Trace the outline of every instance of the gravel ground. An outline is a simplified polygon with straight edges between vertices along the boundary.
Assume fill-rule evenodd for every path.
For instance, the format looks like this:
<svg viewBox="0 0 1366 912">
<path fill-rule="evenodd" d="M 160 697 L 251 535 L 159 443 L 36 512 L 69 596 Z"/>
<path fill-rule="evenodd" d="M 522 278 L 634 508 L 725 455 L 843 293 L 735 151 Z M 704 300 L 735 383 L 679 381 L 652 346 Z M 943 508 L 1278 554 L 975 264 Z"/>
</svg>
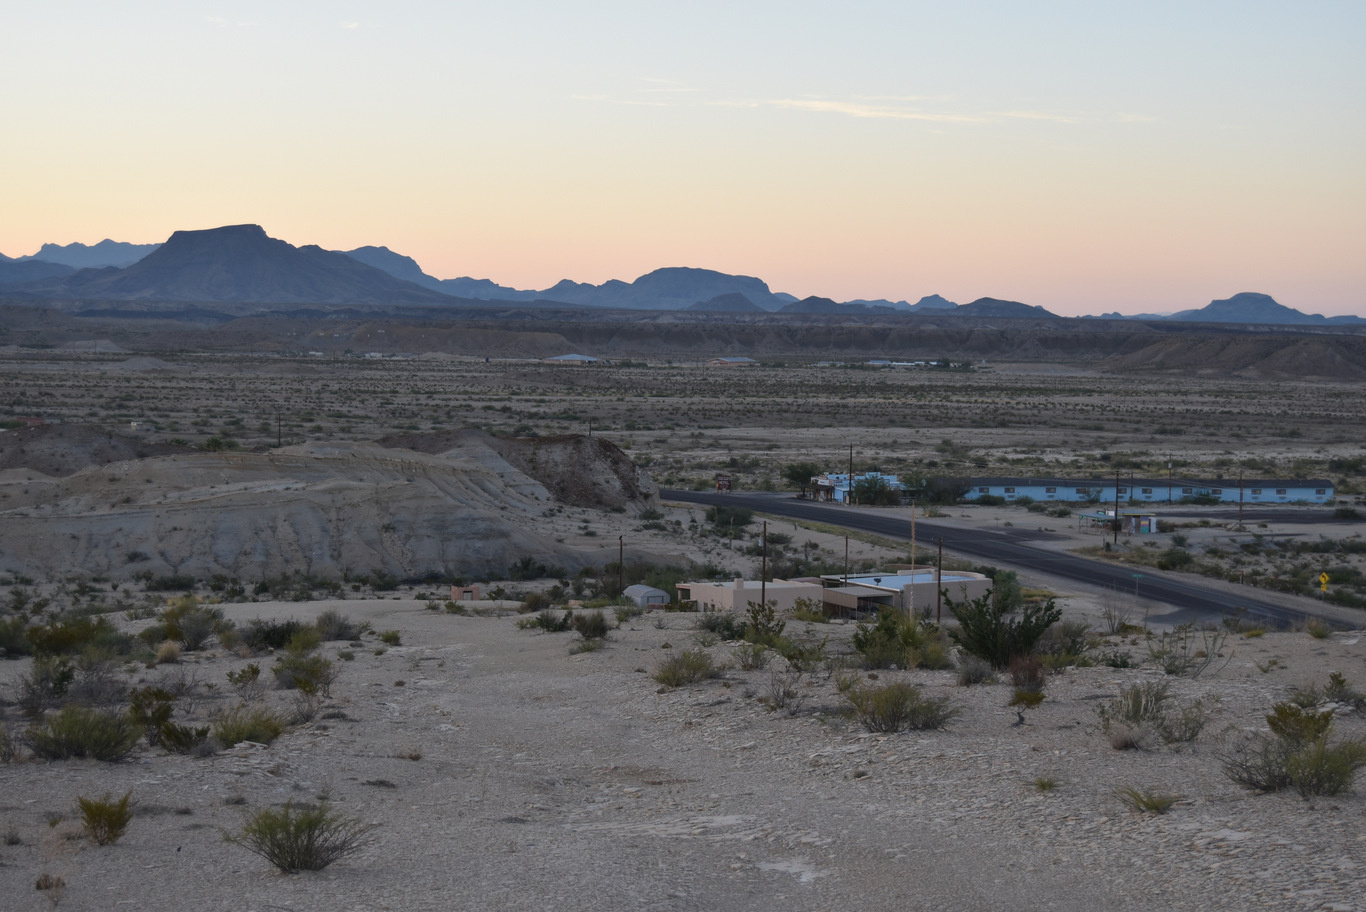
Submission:
<svg viewBox="0 0 1366 912">
<path fill-rule="evenodd" d="M 455 617 L 406 599 L 225 606 L 229 617 L 290 616 L 307 619 L 330 606 L 402 636 L 402 644 L 382 651 L 371 635 L 348 662 L 336 658 L 344 642 L 323 647 L 342 670 L 331 699 L 313 722 L 293 727 L 268 748 L 244 744 L 201 760 L 144 748 L 122 763 L 25 761 L 0 767 L 0 909 L 60 908 L 605 910 L 896 909 L 1366 909 L 1366 803 L 1358 794 L 1305 802 L 1293 793 L 1258 795 L 1239 790 L 1222 773 L 1218 755 L 1234 732 L 1265 727 L 1262 715 L 1294 685 L 1325 681 L 1330 670 L 1366 687 L 1366 644 L 1354 633 L 1319 641 L 1302 632 L 1227 639 L 1224 664 L 1195 679 L 1164 678 L 1153 667 L 1071 669 L 1048 680 L 1046 701 L 1018 725 L 1006 684 L 959 687 L 952 671 L 879 672 L 879 682 L 904 677 L 951 699 L 961 714 L 943 731 L 870 735 L 844 714 L 836 678 L 824 672 L 804 677 L 799 710 L 774 710 L 764 702 L 781 659 L 765 671 L 741 671 L 726 643 L 701 646 L 728 669 L 718 679 L 663 692 L 649 675 L 664 657 L 697 646 L 696 615 L 654 613 L 627 621 L 600 651 L 570 654 L 578 636 L 517 630 L 511 617 Z M 338 811 L 379 825 L 367 847 L 321 872 L 282 876 L 256 855 L 221 840 L 248 812 L 326 794 Z M 1202 738 L 1180 750 L 1115 751 L 1101 731 L 1096 709 L 1127 683 L 1166 679 L 1179 701 L 1205 700 L 1212 713 Z M 138 812 L 121 842 L 101 848 L 81 838 L 75 798 L 131 790 Z M 200 715 L 229 705 L 225 674 L 249 660 L 214 651 L 190 655 L 181 665 L 134 670 L 135 680 L 182 674 L 201 682 Z M 1114 794 L 1124 785 L 1185 796 L 1161 817 L 1132 812 Z M 831 653 L 846 648 L 851 626 L 789 623 L 789 634 L 828 638 Z M 1366 735 L 1360 714 L 1342 713 L 1339 734 Z M 7 694 L 28 662 L 0 664 Z M 62 892 L 34 889 L 41 873 L 64 880 Z M 286 709 L 289 695 L 273 690 L 264 699 Z M 1035 787 L 1040 776 L 1057 781 L 1051 792 Z M 1119 646 L 1145 657 L 1142 640 Z"/>
</svg>

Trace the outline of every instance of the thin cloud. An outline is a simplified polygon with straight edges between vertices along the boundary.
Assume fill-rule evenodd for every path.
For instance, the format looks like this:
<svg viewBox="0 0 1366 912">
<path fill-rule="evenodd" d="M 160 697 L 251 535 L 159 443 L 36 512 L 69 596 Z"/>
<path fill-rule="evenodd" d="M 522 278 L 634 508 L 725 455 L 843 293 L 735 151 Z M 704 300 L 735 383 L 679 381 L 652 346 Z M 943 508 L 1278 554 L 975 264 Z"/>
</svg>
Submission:
<svg viewBox="0 0 1366 912">
<path fill-rule="evenodd" d="M 998 117 L 1012 119 L 1034 120 L 1068 124 L 1074 124 L 1080 122 L 1077 117 L 1037 111 L 1003 111 L 1001 112 L 988 112 L 988 117 Z"/>
<path fill-rule="evenodd" d="M 778 107 L 811 111 L 821 113 L 832 113 L 859 118 L 911 120 L 919 121 L 976 123 L 983 122 L 983 117 L 965 114 L 934 112 L 882 105 L 873 105 L 868 103 L 819 99 L 779 99 L 768 103 Z"/>
<path fill-rule="evenodd" d="M 348 30 L 355 30 L 360 28 L 360 22 L 347 21 L 339 23 L 340 28 Z"/>
</svg>

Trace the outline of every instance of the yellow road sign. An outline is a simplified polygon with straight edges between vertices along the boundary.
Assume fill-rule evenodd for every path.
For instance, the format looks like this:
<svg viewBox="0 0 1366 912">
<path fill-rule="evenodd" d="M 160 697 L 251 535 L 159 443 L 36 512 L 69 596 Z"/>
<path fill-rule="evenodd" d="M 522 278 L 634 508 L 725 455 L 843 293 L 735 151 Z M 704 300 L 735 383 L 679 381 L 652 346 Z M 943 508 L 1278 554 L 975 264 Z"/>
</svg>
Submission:
<svg viewBox="0 0 1366 912">
<path fill-rule="evenodd" d="M 1319 579 L 1320 583 L 1326 586 L 1330 580 L 1329 576 L 1326 572 L 1320 573 Z"/>
</svg>

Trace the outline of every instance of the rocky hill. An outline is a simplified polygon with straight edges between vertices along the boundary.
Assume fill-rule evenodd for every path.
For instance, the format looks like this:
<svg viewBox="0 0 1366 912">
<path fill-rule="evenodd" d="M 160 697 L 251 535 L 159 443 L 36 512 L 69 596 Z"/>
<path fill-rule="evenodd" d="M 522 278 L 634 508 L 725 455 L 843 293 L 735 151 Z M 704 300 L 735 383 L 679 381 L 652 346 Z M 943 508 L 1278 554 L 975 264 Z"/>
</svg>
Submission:
<svg viewBox="0 0 1366 912">
<path fill-rule="evenodd" d="M 249 580 L 295 572 L 336 579 L 347 573 L 385 572 L 404 579 L 498 573 L 522 557 L 575 570 L 600 558 L 561 542 L 546 518 L 565 504 L 639 511 L 658 501 L 654 485 L 613 445 L 588 437 L 509 442 L 469 429 L 438 440 L 411 441 L 426 451 L 379 444 L 301 445 L 263 453 L 190 451 L 109 462 L 109 454 L 78 443 L 64 456 L 48 453 L 0 473 L 0 571 L 40 576 L 62 575 L 74 568 L 118 580 L 138 574 L 224 574 Z M 45 464 L 63 472 L 82 457 L 92 464 L 69 474 L 47 476 L 31 466 Z"/>
<path fill-rule="evenodd" d="M 261 226 L 239 225 L 200 231 L 179 231 L 153 252 L 125 269 L 84 269 L 68 277 L 22 286 L 28 296 L 67 297 L 113 301 L 232 302 L 259 304 L 354 304 L 451 305 L 452 298 L 403 281 L 342 254 L 327 251 L 315 246 L 297 247 L 267 236 Z"/>
</svg>

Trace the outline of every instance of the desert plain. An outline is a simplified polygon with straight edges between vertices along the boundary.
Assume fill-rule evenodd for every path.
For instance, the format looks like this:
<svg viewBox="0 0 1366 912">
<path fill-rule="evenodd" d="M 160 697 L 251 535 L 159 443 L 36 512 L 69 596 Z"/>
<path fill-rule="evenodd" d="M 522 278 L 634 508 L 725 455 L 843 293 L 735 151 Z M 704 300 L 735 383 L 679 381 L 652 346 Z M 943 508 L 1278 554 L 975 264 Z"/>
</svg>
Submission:
<svg viewBox="0 0 1366 912">
<path fill-rule="evenodd" d="M 21 760 L 0 766 L 0 896 L 6 909 L 63 907 L 590 909 L 1363 909 L 1364 799 L 1247 791 L 1223 773 L 1240 740 L 1265 731 L 1272 705 L 1321 690 L 1333 673 L 1366 688 L 1366 662 L 1350 585 L 1333 604 L 1270 583 L 1324 566 L 1357 568 L 1355 507 L 1362 492 L 1361 396 L 1355 383 L 1115 372 L 1084 364 L 977 364 L 959 371 L 896 371 L 792 361 L 737 369 L 663 360 L 571 368 L 518 359 L 29 351 L 6 354 L 0 373 L 8 414 L 44 418 L 25 454 L 5 440 L 0 545 L 31 563 L 7 568 L 10 591 L 137 632 L 181 592 L 154 588 L 157 577 L 191 574 L 194 596 L 239 625 L 341 612 L 371 632 L 319 647 L 338 672 L 327 698 L 299 714 L 294 691 L 270 689 L 255 699 L 296 721 L 268 746 L 243 743 L 198 758 L 141 745 L 121 763 L 29 758 L 18 694 L 32 658 L 4 660 L 4 727 Z M 681 574 L 757 575 L 756 525 L 733 540 L 710 525 L 703 509 L 661 501 L 657 488 L 704 488 L 725 472 L 743 489 L 784 489 L 784 467 L 802 461 L 839 471 L 849 463 L 910 475 L 1144 475 L 1332 477 L 1339 501 L 1318 513 L 1235 523 L 1226 515 L 1185 516 L 1155 540 L 1193 555 L 1184 575 L 1228 589 L 1250 574 L 1268 581 L 1254 591 L 1304 611 L 1300 630 L 1271 630 L 1210 619 L 1213 660 L 1199 675 L 1163 673 L 1152 650 L 1169 633 L 1161 604 L 1058 582 L 1040 568 L 1010 567 L 1033 598 L 1055 597 L 1067 620 L 1091 624 L 1090 662 L 1048 675 L 1042 704 L 1017 712 L 1007 680 L 963 686 L 955 669 L 861 668 L 850 624 L 786 618 L 786 633 L 827 657 L 800 670 L 776 656 L 766 668 L 743 668 L 741 647 L 700 628 L 697 612 L 626 613 L 597 649 L 581 650 L 578 634 L 519 628 L 519 607 L 536 592 L 567 608 L 580 570 L 609 581 L 620 548 L 628 566 L 674 566 Z M 469 543 L 500 542 L 473 564 L 416 568 L 422 551 L 403 518 L 371 513 L 376 538 L 360 551 L 345 545 L 370 533 L 341 519 L 315 524 L 316 564 L 260 568 L 223 556 L 226 532 L 184 526 L 156 552 L 87 529 L 141 513 L 254 515 L 295 497 L 326 514 L 338 481 L 302 470 L 304 456 L 362 452 L 427 466 L 427 474 L 378 477 L 373 498 L 406 502 L 405 514 L 442 513 L 446 474 L 485 472 L 517 495 L 458 498 Z M 223 837 L 259 809 L 326 798 L 338 812 L 375 826 L 360 849 L 320 872 L 286 875 Z M 205 722 L 238 700 L 227 673 L 276 660 L 210 642 L 171 661 L 129 656 L 115 667 L 122 685 L 174 687 L 185 722 Z M 1202 707 L 1205 723 L 1195 739 L 1116 749 L 1100 713 L 1128 686 L 1165 684 L 1175 705 Z M 567 482 L 564 451 L 552 468 L 501 442 L 591 435 L 618 448 L 639 474 L 610 487 L 622 500 L 595 505 L 595 488 Z M 882 734 L 864 730 L 841 691 L 902 679 L 954 709 L 943 729 Z M 1075 519 L 1011 507 L 944 506 L 944 522 L 1045 528 L 1087 548 Z M 131 792 L 136 814 L 117 844 L 97 847 L 82 835 L 76 798 Z M 839 567 L 845 558 L 842 532 L 775 520 L 791 567 Z M 688 649 L 706 653 L 719 674 L 678 688 L 654 679 L 663 661 Z M 55 523 L 81 545 L 82 563 L 19 548 L 29 530 Z M 851 560 L 860 568 L 907 563 L 907 542 L 853 536 Z M 1335 738 L 1363 737 L 1362 713 L 1349 702 L 1334 704 Z M 1136 812 L 1120 796 L 1125 788 L 1176 799 L 1165 814 Z M 445 608 L 453 576 L 482 586 L 481 601 Z M 474 433 L 481 453 L 452 469 L 447 443 Z M 438 563 L 461 551 L 461 527 L 442 527 Z M 230 468 L 250 456 L 259 476 L 245 489 Z M 291 601 L 255 583 L 293 576 Z M 1119 550 L 1158 574 L 1139 540 Z M 61 879 L 61 889 L 34 889 L 42 874 Z"/>
</svg>

